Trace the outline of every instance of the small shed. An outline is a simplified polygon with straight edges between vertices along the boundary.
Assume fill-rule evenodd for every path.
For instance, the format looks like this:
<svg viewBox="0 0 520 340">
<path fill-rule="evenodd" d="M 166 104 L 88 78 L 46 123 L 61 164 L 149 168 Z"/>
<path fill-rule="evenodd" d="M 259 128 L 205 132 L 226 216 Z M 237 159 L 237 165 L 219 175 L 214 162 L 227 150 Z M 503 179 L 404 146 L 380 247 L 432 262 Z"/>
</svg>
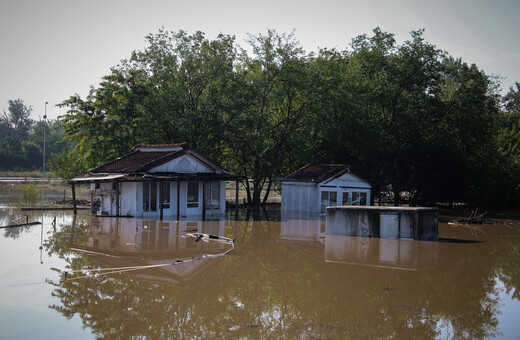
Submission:
<svg viewBox="0 0 520 340">
<path fill-rule="evenodd" d="M 366 181 L 350 172 L 350 168 L 342 164 L 309 164 L 279 179 L 282 185 L 282 210 L 318 213 L 324 214 L 328 206 L 359 205 L 364 206 L 370 205 L 371 199 L 371 185 Z"/>
<path fill-rule="evenodd" d="M 91 210 L 93 214 L 105 216 L 130 216 L 148 218 L 163 218 L 163 216 L 174 216 L 178 218 L 186 216 L 216 216 L 225 214 L 226 196 L 226 180 L 239 180 L 238 176 L 231 175 L 217 163 L 185 143 L 161 145 L 137 145 L 132 152 L 89 171 L 86 175 L 71 180 L 74 194 L 74 184 L 91 183 Z"/>
</svg>

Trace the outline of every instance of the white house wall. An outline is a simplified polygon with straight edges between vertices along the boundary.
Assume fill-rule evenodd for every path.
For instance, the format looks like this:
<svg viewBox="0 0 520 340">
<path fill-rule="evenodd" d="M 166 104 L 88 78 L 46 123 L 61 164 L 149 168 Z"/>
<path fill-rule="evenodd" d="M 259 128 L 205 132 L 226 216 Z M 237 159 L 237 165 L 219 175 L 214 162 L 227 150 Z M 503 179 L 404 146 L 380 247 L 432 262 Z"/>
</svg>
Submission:
<svg viewBox="0 0 520 340">
<path fill-rule="evenodd" d="M 136 214 L 137 207 L 136 182 L 124 182 L 119 184 L 120 192 L 120 203 L 121 201 L 120 210 L 120 215 L 126 215 L 135 216 Z"/>
<path fill-rule="evenodd" d="M 289 211 L 306 211 L 317 212 L 319 207 L 320 206 L 316 206 L 316 199 L 318 192 L 316 184 L 312 183 L 299 183 L 283 183 L 282 188 L 282 209 Z"/>
<path fill-rule="evenodd" d="M 199 203 L 197 208 L 187 208 L 187 182 L 181 182 L 171 181 L 169 186 L 170 194 L 170 208 L 163 208 L 163 216 L 168 216 L 177 217 L 177 207 L 179 207 L 179 217 L 202 215 L 203 203 L 204 198 L 203 185 L 201 181 L 198 182 Z M 121 200 L 122 204 L 121 214 L 127 215 L 130 210 L 130 215 L 148 218 L 160 218 L 160 205 L 157 206 L 157 211 L 144 212 L 142 207 L 143 201 L 143 183 L 139 182 L 137 183 L 121 183 L 124 190 L 121 190 Z M 220 200 L 219 211 L 211 211 L 221 216 L 225 213 L 226 205 L 226 181 L 219 181 L 220 191 Z M 158 186 L 156 193 L 156 201 L 160 203 L 160 191 Z M 179 188 L 179 195 L 177 195 L 177 188 Z M 177 205 L 177 198 L 181 201 Z"/>
<path fill-rule="evenodd" d="M 329 181 L 325 181 L 321 183 L 324 186 L 351 187 L 354 188 L 362 188 L 369 189 L 371 188 L 370 184 L 356 176 L 352 174 L 348 173 L 346 173 L 340 177 Z"/>
<path fill-rule="evenodd" d="M 150 173 L 161 172 L 191 173 L 210 172 L 214 172 L 214 169 L 211 168 L 197 159 L 190 155 L 184 155 L 180 157 L 157 167 L 150 170 Z"/>
<path fill-rule="evenodd" d="M 226 181 L 220 181 L 220 211 L 225 213 L 226 207 Z"/>
</svg>

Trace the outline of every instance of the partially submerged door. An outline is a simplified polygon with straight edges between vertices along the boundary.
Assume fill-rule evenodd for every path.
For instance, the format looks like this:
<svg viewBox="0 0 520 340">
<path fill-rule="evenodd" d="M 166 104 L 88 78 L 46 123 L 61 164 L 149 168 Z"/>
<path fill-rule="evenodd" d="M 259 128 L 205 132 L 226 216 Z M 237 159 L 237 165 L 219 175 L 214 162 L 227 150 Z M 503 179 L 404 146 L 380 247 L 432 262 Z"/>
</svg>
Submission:
<svg viewBox="0 0 520 340">
<path fill-rule="evenodd" d="M 399 238 L 399 214 L 380 214 L 380 238 L 391 238 L 395 239 Z"/>
</svg>

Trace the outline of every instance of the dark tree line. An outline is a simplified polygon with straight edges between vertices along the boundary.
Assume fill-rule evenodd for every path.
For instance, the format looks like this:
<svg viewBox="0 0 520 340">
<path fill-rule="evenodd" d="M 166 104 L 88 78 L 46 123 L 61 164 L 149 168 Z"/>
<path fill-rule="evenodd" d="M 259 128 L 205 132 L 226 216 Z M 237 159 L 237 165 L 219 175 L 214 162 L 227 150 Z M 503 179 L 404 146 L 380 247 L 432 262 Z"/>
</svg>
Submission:
<svg viewBox="0 0 520 340">
<path fill-rule="evenodd" d="M 315 54 L 306 53 L 292 34 L 280 34 L 271 30 L 249 39 L 247 51 L 236 44 L 235 37 L 221 34 L 211 41 L 200 32 L 194 33 L 160 31 L 147 37 L 148 46 L 113 68 L 97 87 L 93 87 L 86 98 L 75 95 L 61 103 L 69 112 L 60 119 L 68 140 L 76 143 L 76 148 L 53 158 L 54 169 L 64 177 L 69 177 L 129 152 L 135 144 L 187 142 L 222 163 L 231 171 L 248 177 L 247 189 L 249 202 L 256 205 L 265 202 L 275 179 L 310 162 L 345 163 L 374 186 L 376 199 L 388 193 L 398 205 L 404 198 L 411 205 L 441 202 L 463 202 L 482 207 L 516 203 L 519 191 L 519 135 L 518 86 L 502 99 L 498 92 L 499 82 L 477 67 L 456 59 L 423 39 L 423 30 L 411 32 L 411 40 L 398 45 L 392 34 L 375 29 L 372 35 L 357 36 L 345 50 L 324 49 Z"/>
<path fill-rule="evenodd" d="M 8 100 L 8 111 L 3 110 L 3 114 L 0 118 L 0 170 L 9 171 L 41 170 L 43 165 L 43 151 L 44 131 L 45 129 L 46 160 L 50 159 L 52 153 L 60 154 L 65 148 L 70 148 L 72 143 L 61 143 L 65 136 L 64 131 L 57 120 L 41 121 L 43 120 L 36 121 L 30 118 L 32 107 L 25 104 L 22 99 Z"/>
</svg>

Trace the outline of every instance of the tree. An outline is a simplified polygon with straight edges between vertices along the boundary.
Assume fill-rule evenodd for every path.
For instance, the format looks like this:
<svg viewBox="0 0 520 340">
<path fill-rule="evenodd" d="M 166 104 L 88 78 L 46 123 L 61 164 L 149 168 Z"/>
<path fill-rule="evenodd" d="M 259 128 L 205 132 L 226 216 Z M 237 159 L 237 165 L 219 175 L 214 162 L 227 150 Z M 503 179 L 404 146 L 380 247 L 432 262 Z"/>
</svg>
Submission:
<svg viewBox="0 0 520 340">
<path fill-rule="evenodd" d="M 8 100 L 8 111 L 3 111 L 3 116 L 0 120 L 0 151 L 0 167 L 4 169 L 12 169 L 16 167 L 21 168 L 30 168 L 32 159 L 25 158 L 22 149 L 22 142 L 29 137 L 32 120 L 29 118 L 33 108 L 25 105 L 22 99 Z"/>
<path fill-rule="evenodd" d="M 244 50 L 241 55 L 238 71 L 246 90 L 240 94 L 245 96 L 249 105 L 243 109 L 233 122 L 236 128 L 228 131 L 227 136 L 228 142 L 226 152 L 240 172 L 252 181 L 252 189 L 247 181 L 248 203 L 256 205 L 266 202 L 273 182 L 288 169 L 288 161 L 304 133 L 304 118 L 308 113 L 318 87 L 312 82 L 313 70 L 307 56 L 292 34 L 278 34 L 273 30 L 269 30 L 266 35 L 250 36 L 249 42 L 254 56 L 249 56 Z M 261 200 L 261 193 L 265 188 L 265 195 Z"/>
<path fill-rule="evenodd" d="M 11 127 L 11 128 L 19 130 L 23 128 L 28 129 L 31 123 L 30 116 L 33 107 L 25 105 L 22 99 L 17 99 L 15 100 L 8 100 L 8 112 L 4 112 L 4 119 Z"/>
</svg>

